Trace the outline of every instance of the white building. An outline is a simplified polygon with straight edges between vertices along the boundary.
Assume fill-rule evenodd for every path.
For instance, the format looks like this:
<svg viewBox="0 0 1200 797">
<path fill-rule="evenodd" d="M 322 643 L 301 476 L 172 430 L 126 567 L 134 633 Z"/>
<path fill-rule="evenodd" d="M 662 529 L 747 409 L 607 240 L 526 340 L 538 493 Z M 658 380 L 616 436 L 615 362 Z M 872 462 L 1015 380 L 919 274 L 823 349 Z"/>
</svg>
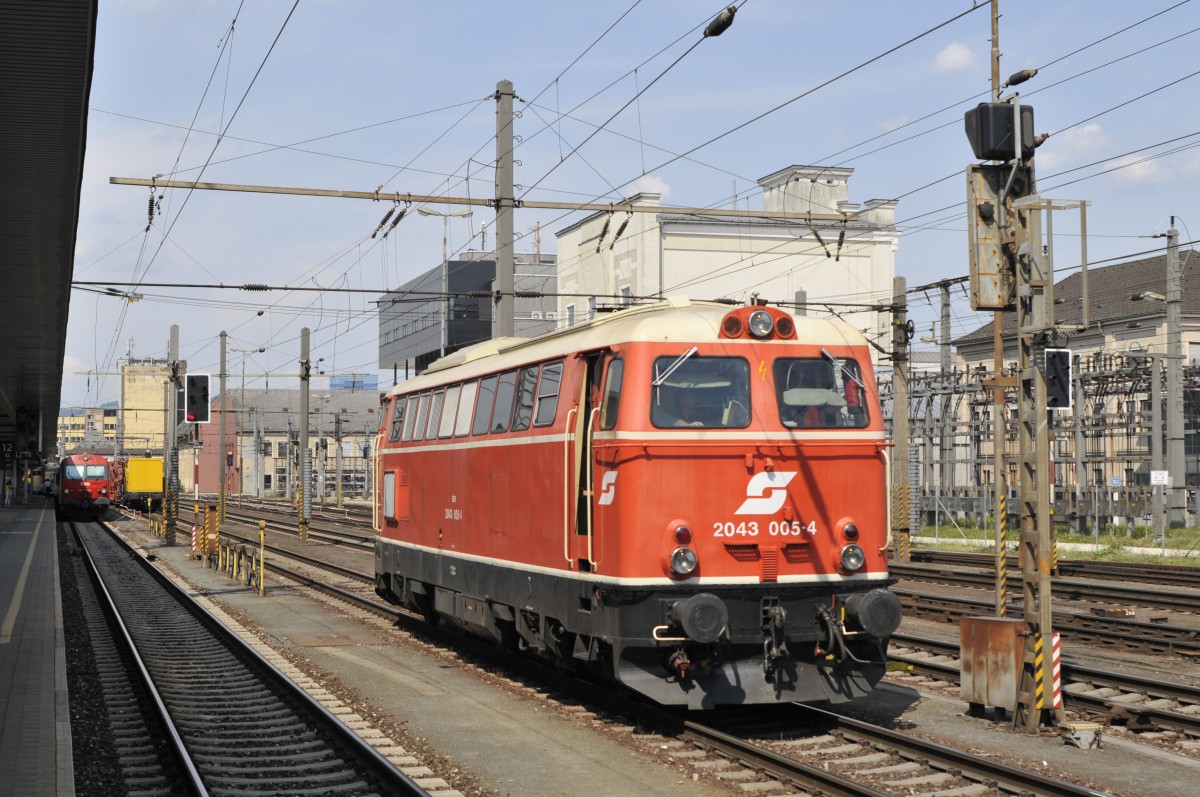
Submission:
<svg viewBox="0 0 1200 797">
<path fill-rule="evenodd" d="M 760 218 L 734 218 L 674 212 L 595 213 L 558 232 L 559 326 L 589 320 L 597 310 L 628 303 L 640 297 L 683 295 L 698 299 L 730 299 L 749 302 L 755 292 L 760 299 L 792 309 L 798 314 L 828 314 L 831 309 L 885 347 L 890 346 L 889 315 L 860 306 L 890 302 L 897 238 L 894 201 L 870 200 L 862 206 L 849 202 L 848 182 L 853 169 L 794 165 L 760 179 L 764 211 L 820 214 L 824 220 L 780 220 Z M 659 206 L 661 194 L 641 193 L 627 200 L 634 205 Z"/>
</svg>

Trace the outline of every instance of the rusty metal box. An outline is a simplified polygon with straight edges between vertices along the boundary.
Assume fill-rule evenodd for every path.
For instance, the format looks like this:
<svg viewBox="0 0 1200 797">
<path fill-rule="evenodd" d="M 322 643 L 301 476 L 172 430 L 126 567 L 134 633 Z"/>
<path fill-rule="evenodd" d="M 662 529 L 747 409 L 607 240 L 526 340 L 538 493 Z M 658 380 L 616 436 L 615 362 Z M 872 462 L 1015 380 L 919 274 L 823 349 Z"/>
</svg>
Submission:
<svg viewBox="0 0 1200 797">
<path fill-rule="evenodd" d="M 1024 624 L 1022 620 L 992 617 L 965 617 L 960 620 L 960 642 L 961 696 L 963 700 L 976 705 L 1015 708 L 1019 681 L 1022 668 Z"/>
</svg>

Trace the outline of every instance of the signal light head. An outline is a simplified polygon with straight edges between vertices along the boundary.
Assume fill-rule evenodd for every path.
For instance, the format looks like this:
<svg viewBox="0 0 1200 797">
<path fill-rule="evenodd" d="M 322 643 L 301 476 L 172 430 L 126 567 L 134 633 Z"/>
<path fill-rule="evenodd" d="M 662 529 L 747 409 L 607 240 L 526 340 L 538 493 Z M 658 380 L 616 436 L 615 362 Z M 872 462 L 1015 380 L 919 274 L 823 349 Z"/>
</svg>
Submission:
<svg viewBox="0 0 1200 797">
<path fill-rule="evenodd" d="M 722 331 L 727 337 L 734 338 L 739 337 L 743 331 L 743 325 L 741 319 L 735 315 L 727 315 L 722 323 Z"/>
<path fill-rule="evenodd" d="M 756 310 L 750 314 L 748 323 L 749 329 L 752 335 L 759 338 L 764 338 L 770 335 L 774 328 L 774 322 L 770 314 L 766 310 Z"/>
<path fill-rule="evenodd" d="M 681 525 L 675 529 L 673 537 L 674 536 L 675 541 L 683 546 L 691 542 L 692 536 L 691 530 L 687 526 Z"/>
</svg>

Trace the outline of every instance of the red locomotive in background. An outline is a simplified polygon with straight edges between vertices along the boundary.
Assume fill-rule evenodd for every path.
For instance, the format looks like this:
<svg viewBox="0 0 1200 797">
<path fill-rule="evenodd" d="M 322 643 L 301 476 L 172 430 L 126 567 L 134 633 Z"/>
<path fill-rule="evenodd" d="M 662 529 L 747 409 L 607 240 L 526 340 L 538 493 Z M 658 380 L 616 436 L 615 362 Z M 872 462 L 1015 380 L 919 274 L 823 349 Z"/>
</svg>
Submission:
<svg viewBox="0 0 1200 797">
<path fill-rule="evenodd" d="M 899 601 L 887 588 L 887 446 L 866 340 L 840 321 L 797 318 L 777 309 L 673 300 L 632 308 L 531 340 L 492 340 L 447 356 L 387 395 L 376 447 L 376 590 L 382 597 L 499 642 L 573 667 L 590 668 L 659 703 L 694 708 L 793 701 L 846 701 L 869 693 L 884 673 L 887 640 L 901 622 Z"/>
<path fill-rule="evenodd" d="M 84 453 L 67 456 L 61 460 L 55 488 L 56 513 L 61 517 L 91 520 L 99 518 L 118 497 L 115 492 L 120 481 L 120 465 L 101 455 Z"/>
</svg>

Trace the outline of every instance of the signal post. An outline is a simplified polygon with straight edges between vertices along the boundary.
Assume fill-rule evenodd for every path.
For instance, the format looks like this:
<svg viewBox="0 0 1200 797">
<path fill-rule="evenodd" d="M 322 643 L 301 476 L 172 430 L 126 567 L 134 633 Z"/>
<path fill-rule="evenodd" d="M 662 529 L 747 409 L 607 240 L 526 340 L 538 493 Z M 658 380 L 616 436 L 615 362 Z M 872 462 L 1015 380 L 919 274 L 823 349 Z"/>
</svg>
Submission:
<svg viewBox="0 0 1200 797">
<path fill-rule="evenodd" d="M 1072 407 L 1071 353 L 1060 344 L 1088 324 L 1086 202 L 1049 200 L 1036 195 L 1033 153 L 1046 136 L 1034 136 L 1033 108 L 1021 105 L 1018 93 L 1002 98 L 1001 91 L 1034 77 L 1036 69 L 1014 73 L 1003 86 L 999 84 L 998 0 L 992 0 L 992 103 L 982 103 L 965 115 L 966 129 L 975 156 L 992 164 L 970 164 L 967 169 L 967 205 L 972 309 L 994 309 L 995 374 L 986 386 L 994 388 L 997 598 L 996 613 L 1002 624 L 1005 611 L 1005 478 L 1004 436 L 1005 390 L 1016 388 L 1018 431 L 1019 556 L 1024 607 L 1021 651 L 1010 651 L 1018 667 L 1012 724 L 1034 734 L 1042 726 L 1066 721 L 1056 674 L 1057 638 L 1052 629 L 1051 576 L 1053 556 L 1049 411 Z M 1080 210 L 1082 316 L 1080 325 L 1060 328 L 1054 318 L 1053 210 Z M 1002 377 L 1005 314 L 1015 310 L 1016 377 Z"/>
</svg>

